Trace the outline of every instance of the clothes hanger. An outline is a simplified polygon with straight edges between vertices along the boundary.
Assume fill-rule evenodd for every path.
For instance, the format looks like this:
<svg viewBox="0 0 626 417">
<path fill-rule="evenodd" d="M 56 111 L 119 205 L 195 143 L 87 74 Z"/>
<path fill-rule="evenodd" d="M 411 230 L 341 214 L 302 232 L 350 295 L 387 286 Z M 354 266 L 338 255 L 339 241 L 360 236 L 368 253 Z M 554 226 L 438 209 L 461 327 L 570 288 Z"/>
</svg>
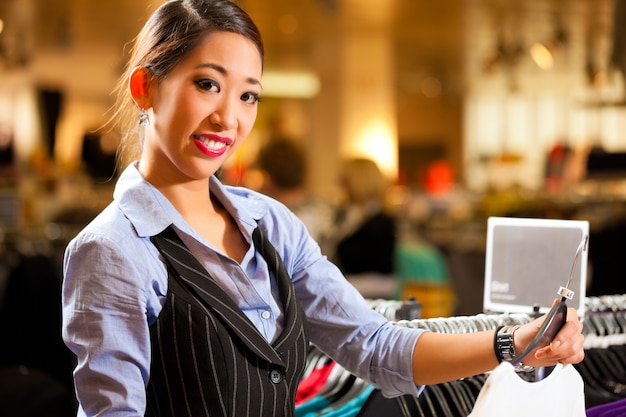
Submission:
<svg viewBox="0 0 626 417">
<path fill-rule="evenodd" d="M 541 345 L 548 345 L 554 338 L 566 322 L 567 316 L 567 308 L 566 299 L 572 300 L 574 292 L 568 288 L 571 283 L 574 273 L 575 267 L 582 251 L 587 249 L 588 236 L 586 233 L 582 238 L 576 251 L 569 278 L 564 288 L 560 287 L 557 293 L 561 298 L 548 312 L 544 321 L 538 332 L 525 349 L 517 355 L 513 361 L 513 365 L 519 365 L 527 355 L 537 347 Z"/>
<path fill-rule="evenodd" d="M 587 297 L 585 305 L 586 310 L 583 322 L 583 333 L 585 336 L 585 349 L 598 348 L 604 348 L 615 345 L 626 345 L 626 295 L 613 295 L 611 296 Z"/>
<path fill-rule="evenodd" d="M 421 394 L 417 398 L 421 403 L 422 399 L 427 408 L 425 415 L 431 417 L 438 417 L 439 415 L 437 409 L 436 409 L 432 400 L 429 388 L 431 386 L 425 386 Z"/>
<path fill-rule="evenodd" d="M 460 393 L 460 397 L 462 401 L 463 409 L 465 411 L 465 415 L 469 415 L 475 403 L 475 398 L 472 394 L 470 389 L 468 385 L 470 383 L 465 379 L 455 381 L 451 383 L 456 389 Z"/>
<path fill-rule="evenodd" d="M 615 392 L 615 383 L 606 377 L 605 371 L 598 364 L 597 357 L 604 354 L 603 349 L 594 348 L 585 351 L 585 359 L 581 362 L 574 365 L 582 377 L 585 384 L 586 399 L 592 404 L 597 404 L 611 402 L 624 397 Z"/>
<path fill-rule="evenodd" d="M 455 383 L 455 381 L 439 384 L 443 392 L 444 396 L 448 399 L 448 403 L 453 407 L 452 416 L 464 415 L 468 415 L 471 411 L 467 406 L 462 388 L 460 388 L 460 384 Z"/>
<path fill-rule="evenodd" d="M 329 404 L 332 404 L 338 401 L 348 393 L 352 388 L 357 378 L 356 376 L 350 373 L 346 370 L 339 366 L 336 366 L 336 368 L 341 370 L 341 374 L 337 381 L 334 382 L 330 391 L 321 393 L 322 396 L 326 399 Z"/>
<path fill-rule="evenodd" d="M 318 412 L 317 415 L 339 416 L 344 414 L 344 412 L 351 412 L 355 411 L 354 401 L 361 400 L 359 397 L 361 394 L 369 396 L 374 389 L 373 387 L 360 378 L 356 377 L 352 384 L 340 393 L 335 398 L 329 399 L 327 396 L 328 405 Z M 345 410 L 345 406 L 350 406 L 350 410 Z"/>
<path fill-rule="evenodd" d="M 595 349 L 586 353 L 590 356 L 590 360 L 597 369 L 600 376 L 602 385 L 614 394 L 624 397 L 626 397 L 626 369 L 620 364 L 618 359 L 614 355 L 615 351 L 608 349 Z"/>
<path fill-rule="evenodd" d="M 429 413 L 424 409 L 418 396 L 409 395 L 398 397 L 401 402 L 402 402 L 403 406 L 403 412 L 408 412 L 407 416 L 428 417 Z"/>
<path fill-rule="evenodd" d="M 313 345 L 309 345 L 309 350 L 307 354 L 307 359 L 304 371 L 303 372 L 302 379 L 303 379 L 310 375 L 313 370 L 317 368 L 320 364 L 324 355 L 318 348 Z"/>
<path fill-rule="evenodd" d="M 465 387 L 467 388 L 472 404 L 472 408 L 480 392 L 486 381 L 486 377 L 482 374 L 471 377 L 463 379 Z"/>
<path fill-rule="evenodd" d="M 434 405 L 441 412 L 436 415 L 438 416 L 442 415 L 445 417 L 456 417 L 452 410 L 451 406 L 447 398 L 442 391 L 440 383 L 433 385 L 427 386 L 433 394 L 435 400 Z"/>
</svg>

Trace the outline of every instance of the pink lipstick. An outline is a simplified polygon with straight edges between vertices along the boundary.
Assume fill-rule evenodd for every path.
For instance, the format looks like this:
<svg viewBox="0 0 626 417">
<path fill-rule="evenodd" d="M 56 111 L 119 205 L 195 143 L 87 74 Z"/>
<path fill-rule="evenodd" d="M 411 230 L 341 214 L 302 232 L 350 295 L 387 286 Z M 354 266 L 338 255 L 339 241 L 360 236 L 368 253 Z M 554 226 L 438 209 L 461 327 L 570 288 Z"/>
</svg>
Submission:
<svg viewBox="0 0 626 417">
<path fill-rule="evenodd" d="M 216 157 L 223 155 L 231 144 L 233 143 L 233 140 L 227 137 L 223 137 L 215 134 L 197 134 L 193 136 L 194 142 L 197 147 L 200 151 L 206 155 Z"/>
</svg>

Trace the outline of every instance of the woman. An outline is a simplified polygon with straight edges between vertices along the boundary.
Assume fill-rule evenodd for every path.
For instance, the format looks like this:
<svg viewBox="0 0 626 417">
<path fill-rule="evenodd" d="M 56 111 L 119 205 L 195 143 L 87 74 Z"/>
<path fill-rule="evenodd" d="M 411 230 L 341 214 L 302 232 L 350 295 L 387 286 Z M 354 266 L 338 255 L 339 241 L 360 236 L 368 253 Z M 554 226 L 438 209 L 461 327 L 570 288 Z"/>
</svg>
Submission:
<svg viewBox="0 0 626 417">
<path fill-rule="evenodd" d="M 64 340 L 77 357 L 75 380 L 80 415 L 170 415 L 293 416 L 295 390 L 304 365 L 309 340 L 345 367 L 390 395 L 417 394 L 419 385 L 458 378 L 490 370 L 499 364 L 493 349 L 494 331 L 461 335 L 440 335 L 392 325 L 370 308 L 332 263 L 328 262 L 301 222 L 280 203 L 247 189 L 223 186 L 214 174 L 245 140 L 255 120 L 261 87 L 263 48 L 257 27 L 239 7 L 225 0 L 171 0 L 156 10 L 138 37 L 120 88 L 120 108 L 116 114 L 118 122 L 133 118 L 139 126 L 139 137 L 126 137 L 123 150 L 131 162 L 119 178 L 112 203 L 68 245 L 65 258 L 63 298 Z M 581 326 L 574 313 L 551 345 L 535 350 L 529 365 L 579 362 L 583 356 Z M 521 326 L 515 334 L 515 347 L 521 349 L 533 336 L 541 322 Z"/>
<path fill-rule="evenodd" d="M 340 170 L 340 183 L 345 195 L 345 202 L 338 212 L 337 218 L 336 237 L 337 241 L 334 259 L 344 274 L 348 275 L 361 274 L 374 274 L 393 279 L 394 265 L 394 251 L 397 243 L 396 239 L 397 231 L 396 222 L 387 206 L 387 193 L 389 185 L 387 180 L 375 161 L 365 158 L 353 158 L 345 161 Z"/>
</svg>

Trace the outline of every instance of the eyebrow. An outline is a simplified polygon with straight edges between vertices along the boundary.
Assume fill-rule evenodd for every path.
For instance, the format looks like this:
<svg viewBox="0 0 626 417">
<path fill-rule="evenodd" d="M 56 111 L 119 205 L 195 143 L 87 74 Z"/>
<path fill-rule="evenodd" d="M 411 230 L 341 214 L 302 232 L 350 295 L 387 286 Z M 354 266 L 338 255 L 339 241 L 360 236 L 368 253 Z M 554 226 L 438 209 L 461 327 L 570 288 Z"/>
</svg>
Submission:
<svg viewBox="0 0 626 417">
<path fill-rule="evenodd" d="M 205 68 L 211 68 L 219 72 L 224 75 L 226 75 L 228 71 L 222 66 L 217 64 L 211 63 L 202 63 L 204 64 L 200 64 L 195 67 L 196 69 Z M 248 77 L 247 79 L 246 77 L 246 82 L 250 84 L 257 85 L 262 88 L 261 81 L 253 77 Z"/>
</svg>

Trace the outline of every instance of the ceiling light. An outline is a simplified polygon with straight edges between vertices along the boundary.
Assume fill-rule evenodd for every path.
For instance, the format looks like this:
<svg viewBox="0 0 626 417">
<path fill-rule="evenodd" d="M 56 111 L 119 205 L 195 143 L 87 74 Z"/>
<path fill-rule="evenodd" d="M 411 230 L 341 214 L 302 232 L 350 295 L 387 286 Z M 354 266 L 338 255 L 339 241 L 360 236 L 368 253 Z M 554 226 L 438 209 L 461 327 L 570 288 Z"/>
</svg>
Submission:
<svg viewBox="0 0 626 417">
<path fill-rule="evenodd" d="M 552 68 L 554 63 L 553 55 L 550 49 L 545 45 L 541 43 L 536 43 L 531 46 L 530 52 L 531 56 L 534 61 L 540 68 L 544 70 L 548 70 Z"/>
<path fill-rule="evenodd" d="M 311 72 L 305 71 L 278 71 L 266 70 L 263 75 L 262 79 L 263 91 L 263 96 L 270 97 L 293 98 L 313 98 L 319 93 L 320 87 L 320 81 L 317 75 Z"/>
</svg>

